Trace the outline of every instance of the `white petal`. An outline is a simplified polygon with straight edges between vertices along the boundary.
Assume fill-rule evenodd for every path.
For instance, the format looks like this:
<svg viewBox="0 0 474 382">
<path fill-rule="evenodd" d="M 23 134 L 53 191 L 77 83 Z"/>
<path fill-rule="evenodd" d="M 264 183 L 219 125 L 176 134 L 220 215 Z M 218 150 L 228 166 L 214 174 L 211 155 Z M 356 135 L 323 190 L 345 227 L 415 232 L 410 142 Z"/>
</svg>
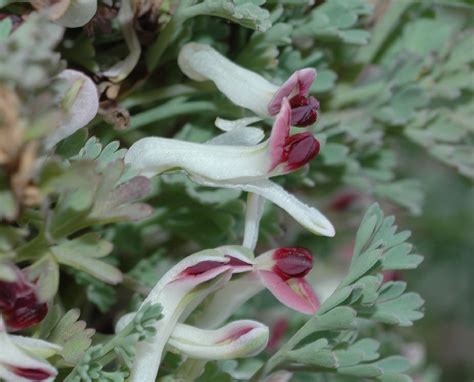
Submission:
<svg viewBox="0 0 474 382">
<path fill-rule="evenodd" d="M 125 162 L 143 176 L 150 177 L 167 171 L 181 169 L 190 174 L 213 180 L 265 177 L 270 166 L 270 160 L 267 150 L 267 142 L 262 143 L 256 146 L 237 146 L 202 144 L 157 137 L 148 137 L 139 140 L 132 145 L 125 156 Z"/>
<path fill-rule="evenodd" d="M 34 357 L 23 351 L 13 341 L 4 329 L 4 322 L 0 315 L 0 377 L 1 377 L 8 381 L 26 382 L 31 380 L 19 376 L 14 372 L 14 368 L 25 369 L 36 369 L 53 376 L 57 375 L 56 369 L 47 362 L 39 358 Z"/>
<path fill-rule="evenodd" d="M 261 142 L 265 136 L 263 131 L 259 128 L 253 127 L 236 127 L 231 130 L 215 137 L 208 141 L 207 140 L 207 144 L 220 145 L 233 145 L 250 146 L 254 146 Z"/>
<path fill-rule="evenodd" d="M 245 226 L 244 233 L 243 246 L 248 248 L 253 251 L 255 249 L 258 239 L 260 222 L 263 212 L 264 205 L 265 199 L 261 196 L 257 194 L 253 193 L 248 193 L 245 220 Z"/>
<path fill-rule="evenodd" d="M 141 51 L 141 46 L 135 31 L 133 23 L 134 17 L 131 2 L 131 0 L 122 0 L 120 10 L 118 14 L 118 20 L 122 27 L 122 32 L 128 48 L 129 50 L 129 55 L 122 61 L 117 63 L 102 74 L 107 77 L 113 82 L 120 82 L 128 76 L 135 67 L 140 57 Z"/>
<path fill-rule="evenodd" d="M 254 111 L 257 115 L 264 116 L 270 116 L 267 108 L 274 95 L 278 91 L 278 87 L 252 71 L 242 68 L 226 58 L 211 47 L 207 45 L 195 43 L 187 43 L 181 50 L 178 57 L 178 63 L 182 71 L 193 80 L 200 81 L 210 80 L 214 82 L 218 89 L 222 92 L 235 104 Z"/>
<path fill-rule="evenodd" d="M 229 260 L 218 251 L 208 250 L 189 256 L 180 262 L 164 275 L 147 297 L 143 303 L 149 302 L 161 304 L 163 317 L 154 325 L 157 333 L 150 342 L 142 342 L 137 345 L 137 353 L 130 377 L 130 382 L 150 382 L 155 381 L 161 361 L 163 350 L 178 320 L 185 319 L 183 312 L 190 313 L 186 308 L 189 304 L 196 306 L 195 301 L 201 302 L 208 294 L 213 292 L 227 282 L 231 276 L 230 267 L 225 265 Z M 182 275 L 183 270 L 203 262 L 210 261 L 224 264 L 197 275 Z"/>
<path fill-rule="evenodd" d="M 239 320 L 228 324 L 221 328 L 213 330 L 200 329 L 192 326 L 181 324 L 176 325 L 168 344 L 176 351 L 182 354 L 196 359 L 209 360 L 216 360 L 231 359 L 254 356 L 259 353 L 265 348 L 268 341 L 269 333 L 268 327 L 256 321 L 250 320 Z"/>
<path fill-rule="evenodd" d="M 217 117 L 215 121 L 215 126 L 224 131 L 230 131 L 234 129 L 235 128 L 242 127 L 246 127 L 256 122 L 258 122 L 262 120 L 262 118 L 258 117 L 246 117 L 235 120 L 228 120 Z"/>
<path fill-rule="evenodd" d="M 48 358 L 56 354 L 62 350 L 62 346 L 39 339 L 24 336 L 14 335 L 10 335 L 11 340 L 17 345 L 31 354 L 34 354 L 42 358 Z"/>
<path fill-rule="evenodd" d="M 70 5 L 66 11 L 56 22 L 61 25 L 68 28 L 75 28 L 83 26 L 91 20 L 97 11 L 97 0 L 71 0 Z"/>
<path fill-rule="evenodd" d="M 335 229 L 328 219 L 318 210 L 305 204 L 289 193 L 277 184 L 267 179 L 252 180 L 247 183 L 212 182 L 201 178 L 193 177 L 193 180 L 205 186 L 227 188 L 250 192 L 258 194 L 269 200 L 283 209 L 288 213 L 303 226 L 313 233 L 331 237 L 335 235 Z"/>
<path fill-rule="evenodd" d="M 66 110 L 59 127 L 46 137 L 45 144 L 46 149 L 50 149 L 60 141 L 76 132 L 76 131 L 85 126 L 97 115 L 99 104 L 97 89 L 93 81 L 86 75 L 78 71 L 67 69 L 60 73 L 58 77 L 69 82 L 70 86 L 74 86 L 77 81 L 81 81 L 79 90 L 68 110 Z"/>
<path fill-rule="evenodd" d="M 233 279 L 211 296 L 209 302 L 203 311 L 199 313 L 196 319 L 196 325 L 205 328 L 215 328 L 222 324 L 235 313 L 238 308 L 251 298 L 264 289 L 264 287 L 255 273 L 249 273 L 239 278 Z"/>
</svg>

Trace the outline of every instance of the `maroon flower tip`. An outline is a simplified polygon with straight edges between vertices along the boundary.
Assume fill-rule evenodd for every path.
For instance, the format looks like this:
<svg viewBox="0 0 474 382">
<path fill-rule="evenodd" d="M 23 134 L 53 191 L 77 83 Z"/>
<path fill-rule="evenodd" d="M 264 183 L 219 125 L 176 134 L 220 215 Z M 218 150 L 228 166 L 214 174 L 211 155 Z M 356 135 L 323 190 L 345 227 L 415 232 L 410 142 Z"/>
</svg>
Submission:
<svg viewBox="0 0 474 382">
<path fill-rule="evenodd" d="M 183 276 L 196 276 L 204 273 L 221 266 L 225 265 L 225 263 L 219 262 L 218 261 L 206 260 L 194 265 L 187 268 L 180 274 Z"/>
<path fill-rule="evenodd" d="M 47 379 L 53 376 L 49 371 L 43 369 L 29 368 L 12 367 L 10 370 L 15 374 L 19 376 L 27 379 L 33 381 L 42 381 Z"/>
<path fill-rule="evenodd" d="M 305 132 L 290 136 L 286 139 L 285 146 L 282 157 L 283 161 L 287 162 L 287 168 L 290 170 L 295 170 L 301 167 L 313 159 L 320 151 L 320 145 L 318 140 L 309 132 Z"/>
<path fill-rule="evenodd" d="M 33 292 L 27 296 L 17 299 L 13 308 L 4 312 L 5 321 L 9 329 L 13 331 L 25 329 L 34 325 L 42 321 L 48 312 L 47 304 L 38 302 L 35 294 Z"/>
<path fill-rule="evenodd" d="M 273 255 L 273 259 L 276 263 L 273 267 L 273 271 L 280 276 L 284 281 L 292 278 L 301 278 L 305 276 L 309 273 L 313 266 L 313 259 L 310 251 L 304 248 L 298 247 L 294 247 L 290 248 L 286 247 L 287 248 L 281 248 L 275 251 Z"/>
<path fill-rule="evenodd" d="M 36 293 L 36 286 L 28 282 L 21 271 L 17 268 L 17 280 L 13 282 L 0 281 L 0 313 L 4 318 L 8 329 L 13 331 L 25 329 L 40 322 L 47 314 L 48 308 L 46 303 L 38 301 Z"/>
<path fill-rule="evenodd" d="M 237 340 L 237 339 L 253 330 L 255 328 L 248 326 L 250 327 L 239 328 L 235 330 L 235 331 L 231 333 L 225 338 L 218 342 L 220 343 Z"/>
<path fill-rule="evenodd" d="M 312 96 L 308 97 L 301 95 L 296 95 L 289 100 L 290 106 L 292 111 L 291 122 L 293 126 L 301 127 L 305 127 L 309 126 L 313 124 L 317 121 L 318 115 L 318 111 L 320 106 L 318 101 Z"/>
</svg>

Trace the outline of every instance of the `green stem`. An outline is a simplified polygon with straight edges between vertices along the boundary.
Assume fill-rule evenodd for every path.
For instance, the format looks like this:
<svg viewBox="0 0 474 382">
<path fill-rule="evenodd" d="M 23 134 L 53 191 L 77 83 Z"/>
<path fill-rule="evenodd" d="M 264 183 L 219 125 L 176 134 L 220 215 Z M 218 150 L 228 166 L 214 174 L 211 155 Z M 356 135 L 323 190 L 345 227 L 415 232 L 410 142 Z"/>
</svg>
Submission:
<svg viewBox="0 0 474 382">
<path fill-rule="evenodd" d="M 133 130 L 157 121 L 190 113 L 215 111 L 216 107 L 214 103 L 207 101 L 197 101 L 183 102 L 183 99 L 176 99 L 156 107 L 135 115 L 131 119 L 131 123 L 129 128 L 123 132 L 125 134 Z"/>
<path fill-rule="evenodd" d="M 193 0 L 181 0 L 177 10 L 165 27 L 160 33 L 156 41 L 154 42 L 149 51 L 146 60 L 147 66 L 149 71 L 152 72 L 156 69 L 162 56 L 166 49 L 173 40 L 179 27 L 185 22 L 188 17 L 192 16 L 192 14 L 188 15 L 185 10 L 193 8 L 189 6 L 193 3 Z"/>
</svg>

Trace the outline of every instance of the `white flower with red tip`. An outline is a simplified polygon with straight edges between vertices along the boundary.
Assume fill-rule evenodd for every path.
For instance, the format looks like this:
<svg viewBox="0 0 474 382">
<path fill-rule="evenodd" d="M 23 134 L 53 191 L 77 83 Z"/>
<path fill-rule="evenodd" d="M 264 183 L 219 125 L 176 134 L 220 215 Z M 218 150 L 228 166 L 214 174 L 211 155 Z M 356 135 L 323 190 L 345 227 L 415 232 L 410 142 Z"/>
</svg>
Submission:
<svg viewBox="0 0 474 382">
<path fill-rule="evenodd" d="M 300 248 L 283 248 L 267 252 L 256 258 L 246 247 L 234 246 L 226 246 L 210 250 L 203 251 L 187 257 L 168 271 L 151 291 L 143 303 L 161 303 L 163 318 L 155 324 L 156 334 L 149 342 L 138 343 L 137 356 L 131 372 L 130 381 L 146 382 L 155 380 L 164 350 L 166 346 L 189 357 L 203 359 L 226 359 L 254 355 L 263 350 L 268 341 L 268 328 L 262 324 L 247 320 L 234 322 L 216 330 L 202 329 L 178 323 L 184 321 L 191 312 L 210 294 L 215 293 L 205 313 L 204 326 L 213 329 L 228 319 L 240 305 L 266 287 L 279 300 L 286 305 L 303 313 L 312 314 L 317 311 L 319 304 L 318 299 L 304 278 L 311 269 L 313 264 L 311 255 L 307 250 Z M 117 326 L 118 331 L 130 322 L 134 313 L 122 317 Z M 234 274 L 236 281 L 229 281 Z"/>
<path fill-rule="evenodd" d="M 9 335 L 6 331 L 6 326 L 1 315 L 0 316 L 0 380 L 20 382 L 43 381 L 53 381 L 57 373 L 56 369 L 43 359 L 53 355 L 62 349 L 61 347 L 42 340 L 19 336 Z"/>
<path fill-rule="evenodd" d="M 198 325 L 209 328 L 215 328 L 224 322 L 244 303 L 262 290 L 266 288 L 283 304 L 299 312 L 306 314 L 314 314 L 319 308 L 320 303 L 310 284 L 306 281 L 305 277 L 311 270 L 313 266 L 312 254 L 305 248 L 280 248 L 266 252 L 252 260 L 252 271 L 232 279 L 223 287 L 214 293 L 198 320 Z M 224 252 L 230 247 L 222 247 L 217 249 Z"/>
<path fill-rule="evenodd" d="M 259 75 L 232 62 L 208 45 L 196 43 L 187 43 L 181 50 L 178 57 L 178 63 L 182 71 L 190 78 L 197 81 L 213 81 L 217 88 L 229 98 L 235 104 L 253 111 L 262 118 L 276 115 L 280 111 L 284 98 L 288 99 L 292 110 L 291 125 L 301 127 L 308 126 L 316 122 L 318 116 L 319 102 L 313 97 L 308 95 L 310 88 L 316 77 L 316 70 L 312 68 L 307 68 L 296 71 L 283 85 L 277 86 Z"/>
<path fill-rule="evenodd" d="M 253 145 L 245 144 L 229 144 L 227 140 L 200 144 L 158 137 L 143 138 L 132 145 L 125 156 L 125 162 L 142 175 L 149 177 L 173 170 L 183 170 L 195 181 L 206 186 L 238 189 L 260 195 L 284 209 L 311 232 L 332 237 L 335 232 L 329 220 L 316 209 L 305 205 L 278 185 L 270 181 L 269 177 L 285 174 L 296 170 L 305 165 L 319 153 L 319 143 L 309 131 L 290 135 L 291 118 L 292 112 L 288 100 L 283 98 L 280 111 L 276 117 L 269 140 L 259 143 L 255 141 Z M 232 130 L 222 135 L 231 134 Z"/>
<path fill-rule="evenodd" d="M 239 320 L 230 323 L 218 329 L 213 330 L 207 329 L 200 329 L 189 325 L 181 324 L 176 325 L 167 345 L 174 351 L 191 358 L 205 360 L 219 360 L 249 357 L 255 356 L 265 349 L 269 338 L 269 331 L 268 327 L 256 321 L 250 320 Z"/>
</svg>

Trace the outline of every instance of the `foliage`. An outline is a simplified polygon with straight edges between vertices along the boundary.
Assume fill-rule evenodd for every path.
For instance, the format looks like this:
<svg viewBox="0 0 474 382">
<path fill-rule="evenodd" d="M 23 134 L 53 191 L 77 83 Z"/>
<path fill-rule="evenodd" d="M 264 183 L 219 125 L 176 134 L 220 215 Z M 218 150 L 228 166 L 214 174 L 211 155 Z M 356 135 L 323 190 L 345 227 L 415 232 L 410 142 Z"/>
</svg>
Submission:
<svg viewBox="0 0 474 382">
<path fill-rule="evenodd" d="M 137 342 L 152 339 L 163 312 L 159 305 L 144 305 L 126 329 L 112 335 L 114 324 L 127 311 L 135 309 L 160 277 L 187 254 L 210 248 L 241 243 L 245 230 L 246 193 L 234 189 L 204 187 L 178 171 L 150 179 L 131 169 L 124 160 L 128 147 L 146 135 L 203 143 L 221 133 L 215 126 L 215 118 L 237 119 L 254 115 L 228 101 L 211 82 L 190 81 L 175 64 L 181 47 L 190 41 L 210 44 L 229 59 L 279 85 L 297 70 L 312 66 L 319 72 L 310 92 L 321 104 L 317 123 L 309 128 L 321 144 L 320 154 L 304 169 L 274 179 L 287 190 L 321 209 L 336 226 L 337 236 L 330 240 L 309 234 L 272 203 L 265 204 L 256 254 L 282 246 L 306 246 L 315 253 L 315 287 L 332 284 L 317 313 L 309 318 L 281 310 L 264 295 L 246 303 L 235 316 L 259 318 L 271 327 L 277 315 L 288 321 L 284 344 L 273 354 L 269 351 L 247 360 L 215 361 L 189 368 L 178 354 L 165 355 L 159 379 L 172 382 L 188 372 L 199 381 L 263 380 L 276 372 L 291 372 L 296 381 L 407 381 L 417 377 L 429 382 L 468 379 L 474 362 L 464 349 L 451 356 L 444 350 L 470 338 L 474 311 L 465 305 L 474 295 L 469 283 L 472 266 L 472 181 L 474 177 L 473 5 L 467 0 L 396 1 L 392 0 L 195 0 L 134 2 L 100 1 L 94 18 L 79 28 L 64 28 L 46 2 L 0 1 L 0 282 L 14 280 L 10 264 L 21 267 L 42 302 L 48 302 L 48 315 L 39 325 L 20 333 L 62 346 L 62 351 L 48 359 L 59 371 L 58 381 L 125 381 L 129 375 Z M 66 115 L 62 100 L 68 89 L 56 76 L 66 68 L 82 71 L 94 81 L 100 97 L 99 112 L 91 122 L 59 143 L 53 151 L 46 150 L 44 141 Z M 427 357 L 414 364 L 406 351 L 406 343 L 426 341 Z M 414 246 L 407 242 L 410 233 L 398 230 L 393 216 L 384 216 L 382 209 L 396 215 L 399 223 L 412 229 Z M 415 328 L 409 328 L 424 315 L 423 302 L 416 289 L 427 299 L 427 318 Z M 254 123 L 268 135 L 273 118 Z M 426 254 L 423 271 L 404 272 L 417 268 L 423 258 L 414 252 Z M 353 241 L 361 212 L 368 207 Z M 134 8 L 127 17 L 122 9 L 129 4 Z M 432 332 L 440 333 L 442 340 L 434 341 Z M 109 68 L 118 68 L 119 73 L 108 75 Z"/>
</svg>

